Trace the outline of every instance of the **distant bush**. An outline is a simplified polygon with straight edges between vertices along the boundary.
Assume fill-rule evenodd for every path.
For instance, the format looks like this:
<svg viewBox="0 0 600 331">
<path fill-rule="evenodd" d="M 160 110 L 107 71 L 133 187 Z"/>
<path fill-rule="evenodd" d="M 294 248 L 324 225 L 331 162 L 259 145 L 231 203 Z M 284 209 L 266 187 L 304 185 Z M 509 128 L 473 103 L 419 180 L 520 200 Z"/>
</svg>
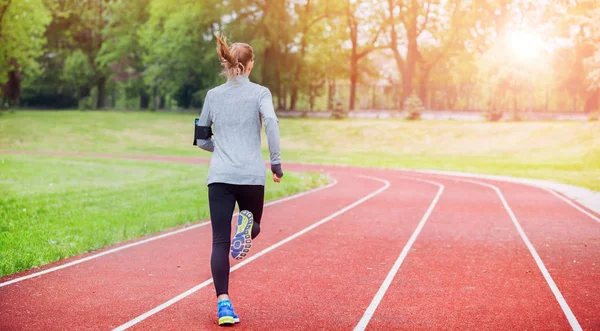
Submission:
<svg viewBox="0 0 600 331">
<path fill-rule="evenodd" d="M 78 102 L 78 109 L 81 110 L 89 110 L 94 109 L 94 101 L 91 96 L 86 96 L 88 97 L 81 98 Z"/>
<path fill-rule="evenodd" d="M 512 121 L 522 121 L 524 119 L 522 115 L 517 110 L 513 110 L 511 113 L 509 120 Z"/>
<path fill-rule="evenodd" d="M 421 118 L 421 114 L 424 110 L 424 107 L 421 100 L 420 99 L 414 92 L 405 102 L 404 109 L 408 112 L 407 117 L 407 119 L 412 120 L 417 120 Z"/>
<path fill-rule="evenodd" d="M 600 109 L 599 111 L 591 112 L 588 117 L 588 121 L 598 121 L 600 118 Z"/>
<path fill-rule="evenodd" d="M 342 101 L 338 100 L 334 103 L 334 108 L 332 112 L 331 117 L 334 119 L 343 119 L 347 117 L 347 114 L 343 107 Z"/>
<path fill-rule="evenodd" d="M 495 122 L 499 121 L 501 120 L 503 116 L 503 112 L 500 110 L 495 109 L 497 108 L 491 108 L 493 109 L 489 109 L 484 112 L 485 117 L 488 121 Z"/>
</svg>

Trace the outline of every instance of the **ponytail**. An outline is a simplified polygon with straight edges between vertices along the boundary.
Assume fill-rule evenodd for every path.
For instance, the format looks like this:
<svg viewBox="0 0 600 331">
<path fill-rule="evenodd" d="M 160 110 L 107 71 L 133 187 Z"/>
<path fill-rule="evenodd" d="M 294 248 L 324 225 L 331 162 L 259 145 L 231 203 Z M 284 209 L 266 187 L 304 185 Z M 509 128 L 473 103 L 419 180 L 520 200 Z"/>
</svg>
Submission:
<svg viewBox="0 0 600 331">
<path fill-rule="evenodd" d="M 247 44 L 239 43 L 235 43 L 228 47 L 226 37 L 222 35 L 216 35 L 217 45 L 216 49 L 220 61 L 224 68 L 222 75 L 223 75 L 230 79 L 238 75 L 243 75 L 249 62 L 253 59 L 253 49 Z"/>
</svg>

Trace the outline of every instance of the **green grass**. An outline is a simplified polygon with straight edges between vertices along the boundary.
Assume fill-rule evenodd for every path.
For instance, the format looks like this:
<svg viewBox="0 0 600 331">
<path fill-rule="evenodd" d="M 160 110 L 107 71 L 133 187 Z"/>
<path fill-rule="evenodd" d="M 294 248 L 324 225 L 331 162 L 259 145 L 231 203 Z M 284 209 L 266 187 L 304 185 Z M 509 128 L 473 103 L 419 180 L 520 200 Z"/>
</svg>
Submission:
<svg viewBox="0 0 600 331">
<path fill-rule="evenodd" d="M 337 121 L 313 119 L 281 119 L 281 128 L 283 161 L 320 162 L 398 168 L 451 170 L 552 180 L 581 186 L 600 191 L 600 122 L 483 122 L 372 120 L 353 120 Z M 135 112 L 17 112 L 0 116 L 0 149 L 17 150 L 67 151 L 163 155 L 210 156 L 191 145 L 194 114 Z M 266 144 L 263 139 L 265 156 Z"/>
<path fill-rule="evenodd" d="M 205 181 L 207 166 L 138 161 L 15 155 L 0 155 L 0 275 L 6 275 L 118 242 L 208 218 Z M 545 179 L 577 185 L 600 191 L 600 122 L 504 122 L 498 123 L 442 121 L 356 120 L 280 119 L 283 163 L 295 161 L 344 164 L 395 168 L 451 170 Z M 0 113 L 0 150 L 91 152 L 124 154 L 210 157 L 192 144 L 193 114 L 138 112 L 76 112 L 32 112 Z M 294 174 L 287 172 L 282 185 L 267 184 L 267 199 L 283 196 L 324 184 L 327 179 L 315 174 Z M 263 136 L 264 156 L 268 155 L 266 141 Z"/>
<path fill-rule="evenodd" d="M 14 155 L 0 155 L 0 276 L 24 270 L 126 240 L 209 218 L 206 183 L 207 165 L 195 165 L 141 161 Z M 267 183 L 266 199 L 272 199 L 323 185 L 328 181 L 324 176 L 312 173 L 300 174 L 287 172 L 281 184 Z M 1 130 L 3 140 L 6 131 Z"/>
</svg>

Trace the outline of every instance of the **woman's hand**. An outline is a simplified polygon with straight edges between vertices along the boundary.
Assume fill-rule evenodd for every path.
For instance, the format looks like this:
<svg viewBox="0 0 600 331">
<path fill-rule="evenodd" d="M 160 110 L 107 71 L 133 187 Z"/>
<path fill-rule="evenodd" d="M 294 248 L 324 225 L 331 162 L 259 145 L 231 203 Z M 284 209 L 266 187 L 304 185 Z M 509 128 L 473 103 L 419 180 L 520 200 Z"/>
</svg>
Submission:
<svg viewBox="0 0 600 331">
<path fill-rule="evenodd" d="M 281 164 L 272 164 L 271 166 L 271 170 L 273 174 L 273 179 L 275 183 L 277 183 L 281 182 L 281 178 L 284 176 Z"/>
</svg>

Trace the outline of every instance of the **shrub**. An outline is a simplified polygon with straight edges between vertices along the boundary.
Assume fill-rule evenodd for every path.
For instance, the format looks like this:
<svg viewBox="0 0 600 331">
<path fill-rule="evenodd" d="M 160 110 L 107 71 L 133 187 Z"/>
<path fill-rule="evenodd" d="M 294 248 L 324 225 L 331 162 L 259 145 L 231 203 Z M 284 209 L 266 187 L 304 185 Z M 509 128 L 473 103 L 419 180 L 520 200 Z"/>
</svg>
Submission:
<svg viewBox="0 0 600 331">
<path fill-rule="evenodd" d="M 600 118 L 600 110 L 593 112 L 590 113 L 588 117 L 588 121 L 598 121 Z"/>
<path fill-rule="evenodd" d="M 503 116 L 503 112 L 500 110 L 495 109 L 497 108 L 494 108 L 486 110 L 484 114 L 487 120 L 492 122 L 496 122 L 501 120 Z"/>
<path fill-rule="evenodd" d="M 523 116 L 516 110 L 514 110 L 511 112 L 510 121 L 520 121 L 524 120 Z"/>
<path fill-rule="evenodd" d="M 333 109 L 331 117 L 335 119 L 343 119 L 347 117 L 347 114 L 343 107 L 343 106 L 342 102 L 338 99 L 334 104 L 334 109 Z"/>
<path fill-rule="evenodd" d="M 412 120 L 417 120 L 421 118 L 421 113 L 423 112 L 424 108 L 424 107 L 419 97 L 414 93 L 405 101 L 404 109 L 407 111 L 407 119 Z"/>
</svg>

